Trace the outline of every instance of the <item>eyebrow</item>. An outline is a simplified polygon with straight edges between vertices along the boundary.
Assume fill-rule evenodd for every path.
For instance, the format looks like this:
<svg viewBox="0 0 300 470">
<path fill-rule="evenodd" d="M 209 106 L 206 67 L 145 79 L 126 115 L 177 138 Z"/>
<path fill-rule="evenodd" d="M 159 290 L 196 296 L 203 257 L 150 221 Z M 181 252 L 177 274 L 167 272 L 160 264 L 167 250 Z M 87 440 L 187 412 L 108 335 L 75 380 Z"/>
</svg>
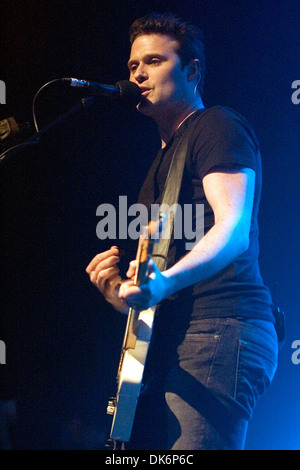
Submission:
<svg viewBox="0 0 300 470">
<path fill-rule="evenodd" d="M 163 55 L 159 53 L 149 53 L 144 56 L 143 56 L 142 60 L 146 61 L 152 58 L 157 57 L 161 59 L 162 60 L 166 60 L 166 56 Z M 130 59 L 127 64 L 128 70 L 134 64 L 138 63 L 140 61 L 136 59 Z"/>
</svg>

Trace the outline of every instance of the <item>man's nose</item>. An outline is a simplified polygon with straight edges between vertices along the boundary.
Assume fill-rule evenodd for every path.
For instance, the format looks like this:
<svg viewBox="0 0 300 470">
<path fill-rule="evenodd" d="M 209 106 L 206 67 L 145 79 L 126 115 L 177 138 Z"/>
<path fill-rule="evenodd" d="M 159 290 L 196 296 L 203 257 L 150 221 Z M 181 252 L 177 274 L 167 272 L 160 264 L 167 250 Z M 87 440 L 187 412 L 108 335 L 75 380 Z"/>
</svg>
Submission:
<svg viewBox="0 0 300 470">
<path fill-rule="evenodd" d="M 135 80 L 139 83 L 141 83 L 148 79 L 148 74 L 146 72 L 144 68 L 139 66 L 136 70 L 135 69 L 134 76 Z"/>
</svg>

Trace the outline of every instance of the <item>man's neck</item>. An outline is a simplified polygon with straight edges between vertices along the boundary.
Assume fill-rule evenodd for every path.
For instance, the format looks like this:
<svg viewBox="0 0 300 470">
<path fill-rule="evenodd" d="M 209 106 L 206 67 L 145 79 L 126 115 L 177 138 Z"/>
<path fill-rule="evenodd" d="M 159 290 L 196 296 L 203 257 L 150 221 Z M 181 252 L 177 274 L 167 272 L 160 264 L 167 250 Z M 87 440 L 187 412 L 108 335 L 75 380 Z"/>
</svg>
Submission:
<svg viewBox="0 0 300 470">
<path fill-rule="evenodd" d="M 179 110 L 175 109 L 171 112 L 169 111 L 167 115 L 162 114 L 155 120 L 157 124 L 159 133 L 161 138 L 162 148 L 166 146 L 176 131 L 189 116 L 198 110 L 203 108 L 204 106 L 200 98 L 197 102 L 192 105 L 189 105 L 184 108 Z"/>
</svg>

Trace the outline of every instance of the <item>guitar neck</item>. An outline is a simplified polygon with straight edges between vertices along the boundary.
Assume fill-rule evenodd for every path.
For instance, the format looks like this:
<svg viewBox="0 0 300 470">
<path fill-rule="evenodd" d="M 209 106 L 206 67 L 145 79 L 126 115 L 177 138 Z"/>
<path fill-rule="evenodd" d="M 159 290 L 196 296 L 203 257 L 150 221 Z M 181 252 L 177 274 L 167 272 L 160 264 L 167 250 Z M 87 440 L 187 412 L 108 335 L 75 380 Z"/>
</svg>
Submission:
<svg viewBox="0 0 300 470">
<path fill-rule="evenodd" d="M 147 277 L 148 265 L 150 260 L 152 256 L 155 240 L 151 236 L 154 232 L 151 233 L 150 229 L 147 227 L 147 232 L 142 234 L 139 240 L 136 258 L 137 264 L 134 280 L 134 285 L 139 286 L 144 285 L 147 281 Z M 125 333 L 122 350 L 130 349 L 134 349 L 136 343 L 138 324 L 139 311 L 131 308 L 129 310 Z"/>
</svg>

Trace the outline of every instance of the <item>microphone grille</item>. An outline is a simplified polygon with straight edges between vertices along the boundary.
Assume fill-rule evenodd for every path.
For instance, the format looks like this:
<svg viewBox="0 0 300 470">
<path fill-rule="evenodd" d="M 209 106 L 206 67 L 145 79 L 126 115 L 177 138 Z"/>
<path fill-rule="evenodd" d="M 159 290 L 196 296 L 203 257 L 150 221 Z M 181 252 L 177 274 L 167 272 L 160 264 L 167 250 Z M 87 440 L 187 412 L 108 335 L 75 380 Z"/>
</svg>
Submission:
<svg viewBox="0 0 300 470">
<path fill-rule="evenodd" d="M 139 86 L 132 82 L 127 80 L 122 80 L 117 82 L 115 86 L 119 88 L 120 89 L 120 93 L 119 98 L 126 102 L 126 103 L 131 104 L 135 106 L 141 101 L 141 91 L 139 87 Z"/>
</svg>

